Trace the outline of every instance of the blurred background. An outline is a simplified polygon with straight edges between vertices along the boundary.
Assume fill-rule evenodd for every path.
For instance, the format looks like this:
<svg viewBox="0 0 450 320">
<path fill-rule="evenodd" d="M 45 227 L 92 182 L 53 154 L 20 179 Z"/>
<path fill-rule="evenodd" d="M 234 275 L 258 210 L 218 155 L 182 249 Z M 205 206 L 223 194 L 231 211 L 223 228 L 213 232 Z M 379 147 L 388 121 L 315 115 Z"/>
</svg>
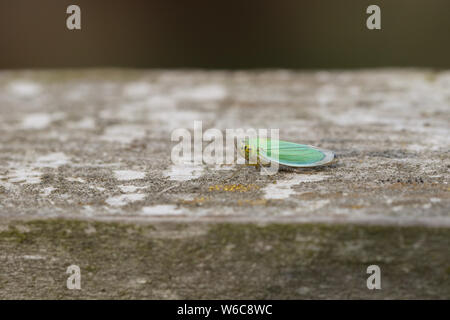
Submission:
<svg viewBox="0 0 450 320">
<path fill-rule="evenodd" d="M 0 0 L 0 69 L 33 68 L 112 67 L 151 68 L 204 68 L 227 69 L 270 68 L 322 68 L 413 67 L 450 68 L 450 0 L 369 0 L 311 0 L 307 1 L 293 0 L 232 0 L 222 1 L 192 0 L 188 1 L 158 0 L 69 0 Z M 81 7 L 81 30 L 70 31 L 66 27 L 66 9 L 71 3 Z M 367 30 L 366 25 L 366 9 L 371 3 L 381 7 L 381 30 Z"/>
</svg>

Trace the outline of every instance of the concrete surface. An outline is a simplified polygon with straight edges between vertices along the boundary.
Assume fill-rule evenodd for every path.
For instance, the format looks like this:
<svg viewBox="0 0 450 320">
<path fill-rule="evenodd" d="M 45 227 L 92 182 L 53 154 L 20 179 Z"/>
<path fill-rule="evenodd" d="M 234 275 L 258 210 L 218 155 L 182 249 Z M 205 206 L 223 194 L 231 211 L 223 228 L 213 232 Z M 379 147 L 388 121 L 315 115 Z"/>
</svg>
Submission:
<svg viewBox="0 0 450 320">
<path fill-rule="evenodd" d="M 387 70 L 296 72 L 283 71 L 233 72 L 101 70 L 56 71 L 1 71 L 0 77 L 0 298 L 431 298 L 450 299 L 449 275 L 450 205 L 449 169 L 450 165 L 450 71 Z M 178 127 L 192 130 L 194 120 L 203 120 L 203 129 L 278 128 L 282 139 L 335 150 L 338 161 L 323 168 L 280 172 L 271 177 L 261 175 L 254 167 L 236 165 L 212 166 L 174 165 L 170 160 L 172 131 Z M 371 264 L 381 265 L 383 289 L 373 291 L 366 288 L 366 267 Z M 82 274 L 82 290 L 68 290 L 65 286 L 67 265 L 79 264 Z"/>
</svg>

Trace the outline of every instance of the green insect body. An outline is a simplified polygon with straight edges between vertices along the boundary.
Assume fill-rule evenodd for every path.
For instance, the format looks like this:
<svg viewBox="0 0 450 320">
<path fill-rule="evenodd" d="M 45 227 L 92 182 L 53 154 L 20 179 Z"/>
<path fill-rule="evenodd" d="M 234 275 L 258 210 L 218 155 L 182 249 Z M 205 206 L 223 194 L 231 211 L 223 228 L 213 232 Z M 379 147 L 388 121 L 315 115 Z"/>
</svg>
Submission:
<svg viewBox="0 0 450 320">
<path fill-rule="evenodd" d="M 248 161 L 252 162 L 257 165 L 261 164 L 265 165 L 275 161 L 281 165 L 292 167 L 314 167 L 328 164 L 334 160 L 334 152 L 312 146 L 279 140 L 274 140 L 266 138 L 254 137 L 256 138 L 247 138 L 239 141 L 238 150 L 243 157 Z"/>
</svg>

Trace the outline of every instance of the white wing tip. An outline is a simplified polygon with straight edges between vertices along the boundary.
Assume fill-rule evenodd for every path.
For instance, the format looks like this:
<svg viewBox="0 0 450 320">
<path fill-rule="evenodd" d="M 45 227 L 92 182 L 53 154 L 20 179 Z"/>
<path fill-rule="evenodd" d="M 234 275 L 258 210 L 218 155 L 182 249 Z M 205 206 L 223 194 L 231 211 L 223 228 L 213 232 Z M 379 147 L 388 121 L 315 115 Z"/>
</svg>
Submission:
<svg viewBox="0 0 450 320">
<path fill-rule="evenodd" d="M 329 150 L 319 149 L 317 150 L 320 150 L 325 156 L 323 159 L 313 165 L 318 166 L 325 165 L 330 163 L 334 160 L 335 156 L 334 152 Z"/>
</svg>

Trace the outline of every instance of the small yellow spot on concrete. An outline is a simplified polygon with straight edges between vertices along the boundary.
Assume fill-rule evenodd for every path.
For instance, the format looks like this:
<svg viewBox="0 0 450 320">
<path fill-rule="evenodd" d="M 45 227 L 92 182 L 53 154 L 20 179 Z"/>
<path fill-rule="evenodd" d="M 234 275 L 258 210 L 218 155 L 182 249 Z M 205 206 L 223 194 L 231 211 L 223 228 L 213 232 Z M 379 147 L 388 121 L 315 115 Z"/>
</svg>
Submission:
<svg viewBox="0 0 450 320">
<path fill-rule="evenodd" d="M 200 205 L 204 203 L 204 202 L 209 200 L 209 198 L 207 197 L 195 197 L 194 199 L 188 200 L 182 200 L 183 205 L 184 204 L 199 205 Z"/>
<path fill-rule="evenodd" d="M 251 184 L 246 185 L 240 184 L 231 184 L 229 185 L 218 185 L 210 186 L 209 189 L 210 192 L 215 191 L 235 192 L 246 192 L 260 189 L 257 185 Z"/>
</svg>

